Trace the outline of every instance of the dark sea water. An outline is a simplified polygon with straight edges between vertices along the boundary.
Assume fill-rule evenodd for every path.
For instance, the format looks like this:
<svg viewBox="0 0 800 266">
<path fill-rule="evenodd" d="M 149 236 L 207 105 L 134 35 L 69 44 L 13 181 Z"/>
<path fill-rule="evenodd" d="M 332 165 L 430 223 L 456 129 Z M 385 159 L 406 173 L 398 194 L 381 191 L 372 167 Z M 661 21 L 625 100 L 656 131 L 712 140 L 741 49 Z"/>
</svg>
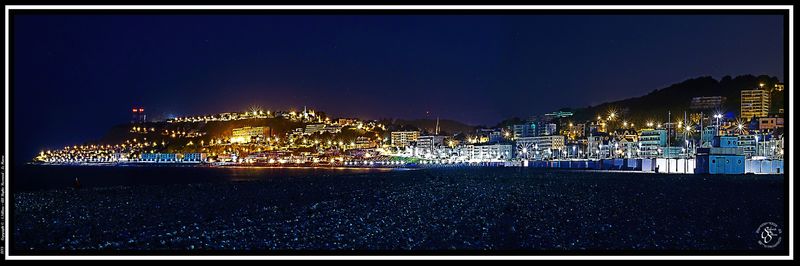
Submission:
<svg viewBox="0 0 800 266">
<path fill-rule="evenodd" d="M 69 188 L 73 187 L 74 181 L 77 177 L 82 188 L 125 185 L 189 184 L 194 183 L 218 183 L 242 181 L 269 180 L 275 178 L 299 178 L 311 176 L 332 176 L 359 173 L 375 173 L 388 171 L 387 169 L 367 168 L 323 168 L 301 167 L 272 168 L 266 167 L 208 167 L 186 166 L 67 166 L 42 165 L 24 165 L 13 168 L 11 184 L 15 191 L 28 191 Z"/>
<path fill-rule="evenodd" d="M 719 176 L 553 171 L 522 168 L 469 168 L 386 171 L 375 170 L 200 168 L 150 167 L 126 168 L 92 167 L 62 167 L 30 170 L 14 177 L 12 251 L 49 250 L 141 250 L 433 250 L 675 250 L 679 251 L 784 250 L 786 243 L 769 250 L 758 244 L 757 228 L 764 222 L 773 222 L 783 229 L 785 242 L 789 233 L 784 223 L 784 176 L 749 175 Z M 77 190 L 67 188 L 78 175 L 84 188 Z M 51 182 L 47 185 L 36 185 L 36 182 Z"/>
</svg>

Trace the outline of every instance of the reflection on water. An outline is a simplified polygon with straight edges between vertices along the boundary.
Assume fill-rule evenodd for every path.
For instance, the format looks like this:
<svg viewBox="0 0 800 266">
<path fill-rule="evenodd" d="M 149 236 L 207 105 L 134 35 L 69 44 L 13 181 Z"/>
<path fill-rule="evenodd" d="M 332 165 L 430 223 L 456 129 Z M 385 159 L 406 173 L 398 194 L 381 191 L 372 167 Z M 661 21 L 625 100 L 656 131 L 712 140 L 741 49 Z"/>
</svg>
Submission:
<svg viewBox="0 0 800 266">
<path fill-rule="evenodd" d="M 57 166 L 26 165 L 12 168 L 9 182 L 15 191 L 27 191 L 65 188 L 71 186 L 76 178 L 80 179 L 81 187 L 101 187 L 125 185 L 179 184 L 251 181 L 266 181 L 276 178 L 289 177 L 293 178 L 322 177 L 328 176 L 333 177 L 347 174 L 378 173 L 397 171 L 398 169 L 381 168 L 309 167 L 272 167 L 252 166 L 206 167 L 168 166 L 135 166 L 125 167 L 103 166 Z"/>
<path fill-rule="evenodd" d="M 329 176 L 333 177 L 338 175 L 347 174 L 370 173 L 377 173 L 393 171 L 397 169 L 385 168 L 359 168 L 337 167 L 279 167 L 257 166 L 227 166 L 223 168 L 230 170 L 220 174 L 219 179 L 226 179 L 233 182 L 256 181 L 261 181 L 276 177 L 280 177 L 291 176 L 297 178 L 302 178 L 314 176 Z"/>
</svg>

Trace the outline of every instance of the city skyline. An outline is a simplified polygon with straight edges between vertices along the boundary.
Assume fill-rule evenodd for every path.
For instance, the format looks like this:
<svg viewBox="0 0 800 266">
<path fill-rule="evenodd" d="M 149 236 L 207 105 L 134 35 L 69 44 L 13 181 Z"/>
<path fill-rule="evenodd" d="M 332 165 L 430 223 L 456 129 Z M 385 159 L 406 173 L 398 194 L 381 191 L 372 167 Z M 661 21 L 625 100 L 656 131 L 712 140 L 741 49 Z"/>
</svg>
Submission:
<svg viewBox="0 0 800 266">
<path fill-rule="evenodd" d="M 684 15 L 658 15 L 636 16 L 592 15 L 553 16 L 543 15 L 492 16 L 488 15 L 363 16 L 353 15 L 295 16 L 96 16 L 21 15 L 16 17 L 14 95 L 15 107 L 14 133 L 42 140 L 44 131 L 62 130 L 75 133 L 48 137 L 48 147 L 100 138 L 108 127 L 126 121 L 130 106 L 145 106 L 151 119 L 239 110 L 254 105 L 286 110 L 307 105 L 339 115 L 368 119 L 391 118 L 409 119 L 441 117 L 473 125 L 490 125 L 511 117 L 525 117 L 566 107 L 581 107 L 642 95 L 688 78 L 710 75 L 715 78 L 741 74 L 769 74 L 783 80 L 782 18 L 778 15 L 724 15 L 695 17 Z M 70 118 L 43 124 L 34 122 L 35 113 L 55 113 Z M 42 143 L 23 143 L 19 147 L 27 153 L 44 148 Z M 561 40 L 542 42 L 542 35 Z M 708 57 L 697 65 L 696 56 Z M 613 63 L 622 67 L 606 67 Z"/>
</svg>

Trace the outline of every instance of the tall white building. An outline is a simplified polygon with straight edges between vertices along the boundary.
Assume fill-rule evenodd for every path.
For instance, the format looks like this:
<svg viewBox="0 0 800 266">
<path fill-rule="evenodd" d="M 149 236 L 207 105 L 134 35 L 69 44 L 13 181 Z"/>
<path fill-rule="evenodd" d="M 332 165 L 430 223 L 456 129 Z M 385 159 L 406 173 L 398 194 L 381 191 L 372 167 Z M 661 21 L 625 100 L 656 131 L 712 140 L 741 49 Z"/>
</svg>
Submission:
<svg viewBox="0 0 800 266">
<path fill-rule="evenodd" d="M 391 133 L 391 144 L 395 147 L 399 147 L 401 148 L 409 146 L 414 142 L 416 142 L 420 135 L 420 131 L 396 131 Z"/>
<path fill-rule="evenodd" d="M 436 147 L 440 147 L 444 145 L 444 142 L 445 136 L 419 136 L 416 141 L 416 147 L 421 150 L 426 150 L 430 151 L 436 148 Z"/>
<path fill-rule="evenodd" d="M 639 150 L 639 156 L 647 158 L 655 158 L 659 156 L 659 150 L 666 146 L 667 142 L 667 134 L 666 130 L 662 129 L 646 129 L 642 131 L 639 140 L 640 147 Z"/>
<path fill-rule="evenodd" d="M 469 157 L 471 161 L 497 161 L 510 160 L 513 155 L 513 146 L 509 144 L 494 144 L 490 145 L 466 145 L 466 150 L 470 152 L 470 156 Z"/>
</svg>

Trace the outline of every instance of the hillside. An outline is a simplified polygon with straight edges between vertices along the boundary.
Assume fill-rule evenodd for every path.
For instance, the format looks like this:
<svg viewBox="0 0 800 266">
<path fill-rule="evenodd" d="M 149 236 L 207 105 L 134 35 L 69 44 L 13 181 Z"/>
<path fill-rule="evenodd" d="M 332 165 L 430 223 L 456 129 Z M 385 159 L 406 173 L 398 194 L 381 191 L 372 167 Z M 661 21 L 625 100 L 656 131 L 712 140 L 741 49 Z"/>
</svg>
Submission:
<svg viewBox="0 0 800 266">
<path fill-rule="evenodd" d="M 207 132 L 206 136 L 202 139 L 208 141 L 214 138 L 220 138 L 230 136 L 233 128 L 249 126 L 266 126 L 270 128 L 273 135 L 282 135 L 289 131 L 299 127 L 303 127 L 303 123 L 293 122 L 289 120 L 277 118 L 268 118 L 266 119 L 253 119 L 229 121 L 211 121 L 207 123 L 181 123 L 149 122 L 139 126 L 157 129 L 156 132 L 146 135 L 161 136 L 160 132 L 164 130 L 191 132 Z M 101 144 L 106 144 L 119 143 L 142 134 L 130 133 L 132 124 L 121 124 L 111 128 L 99 142 Z"/>
<path fill-rule="evenodd" d="M 666 121 L 667 112 L 671 111 L 674 115 L 682 116 L 684 111 L 691 113 L 689 107 L 692 97 L 709 96 L 723 96 L 727 99 L 721 111 L 738 118 L 740 109 L 740 92 L 744 89 L 758 88 L 759 83 L 764 83 L 766 87 L 770 87 L 779 82 L 777 78 L 764 75 L 758 76 L 744 75 L 733 78 L 726 76 L 719 81 L 707 76 L 691 79 L 660 89 L 655 90 L 643 96 L 621 100 L 583 108 L 563 108 L 562 110 L 573 112 L 575 121 L 583 121 L 595 119 L 597 115 L 605 115 L 611 110 L 616 110 L 623 119 L 635 123 L 643 123 L 647 121 Z M 773 96 L 773 109 L 783 108 L 783 94 L 776 92 Z"/>
<path fill-rule="evenodd" d="M 665 88 L 655 90 L 643 96 L 621 100 L 583 108 L 563 108 L 562 111 L 570 111 L 574 112 L 573 121 L 583 121 L 594 120 L 599 114 L 604 116 L 613 109 L 622 120 L 642 125 L 648 121 L 666 121 L 667 111 L 671 111 L 676 119 L 681 119 L 684 110 L 690 113 L 689 106 L 692 98 L 702 96 L 723 96 L 727 98 L 723 110 L 730 116 L 738 117 L 739 111 L 741 89 L 757 88 L 760 82 L 771 88 L 778 81 L 777 77 L 745 75 L 733 78 L 727 76 L 718 81 L 710 77 L 700 77 L 677 83 Z M 266 126 L 270 128 L 272 135 L 282 136 L 293 129 L 303 127 L 303 123 L 277 118 L 269 118 L 219 122 L 197 123 L 181 123 L 149 122 L 142 126 L 146 128 L 153 128 L 154 132 L 138 133 L 131 132 L 132 124 L 121 124 L 111 128 L 96 144 L 117 144 L 138 137 L 157 142 L 165 141 L 176 147 L 180 147 L 190 140 L 208 142 L 214 139 L 223 138 L 230 135 L 233 128 L 248 126 Z M 421 130 L 425 134 L 431 134 L 435 131 L 436 119 L 387 119 L 378 122 L 388 126 L 389 131 L 406 130 Z M 449 119 L 439 119 L 440 135 L 472 134 L 477 127 Z M 205 136 L 193 138 L 171 138 L 165 131 L 171 132 L 205 132 Z M 773 111 L 783 107 L 783 92 L 773 92 Z M 503 127 L 524 122 L 519 118 L 511 118 L 500 122 L 496 127 Z M 341 134 L 335 138 L 353 139 L 364 132 L 355 135 Z"/>
<path fill-rule="evenodd" d="M 252 126 L 264 126 L 269 128 L 272 136 L 284 137 L 286 133 L 298 128 L 303 128 L 306 124 L 281 118 L 259 118 L 251 119 L 227 121 L 210 121 L 206 123 L 185 123 L 149 122 L 142 124 L 122 124 L 112 127 L 100 140 L 90 143 L 99 145 L 112 144 L 120 144 L 135 139 L 140 142 L 145 140 L 150 143 L 166 143 L 161 151 L 172 152 L 194 152 L 198 146 L 186 146 L 191 141 L 195 143 L 209 143 L 213 140 L 229 138 L 234 128 Z M 364 136 L 366 132 L 358 130 L 347 130 L 335 136 L 324 134 L 318 137 L 327 140 L 353 141 L 359 136 Z M 138 127 L 148 129 L 143 132 L 131 132 L 132 127 Z M 188 134 L 183 136 L 179 135 L 171 136 L 172 131 Z M 200 133 L 202 136 L 189 136 L 193 133 Z"/>
</svg>

